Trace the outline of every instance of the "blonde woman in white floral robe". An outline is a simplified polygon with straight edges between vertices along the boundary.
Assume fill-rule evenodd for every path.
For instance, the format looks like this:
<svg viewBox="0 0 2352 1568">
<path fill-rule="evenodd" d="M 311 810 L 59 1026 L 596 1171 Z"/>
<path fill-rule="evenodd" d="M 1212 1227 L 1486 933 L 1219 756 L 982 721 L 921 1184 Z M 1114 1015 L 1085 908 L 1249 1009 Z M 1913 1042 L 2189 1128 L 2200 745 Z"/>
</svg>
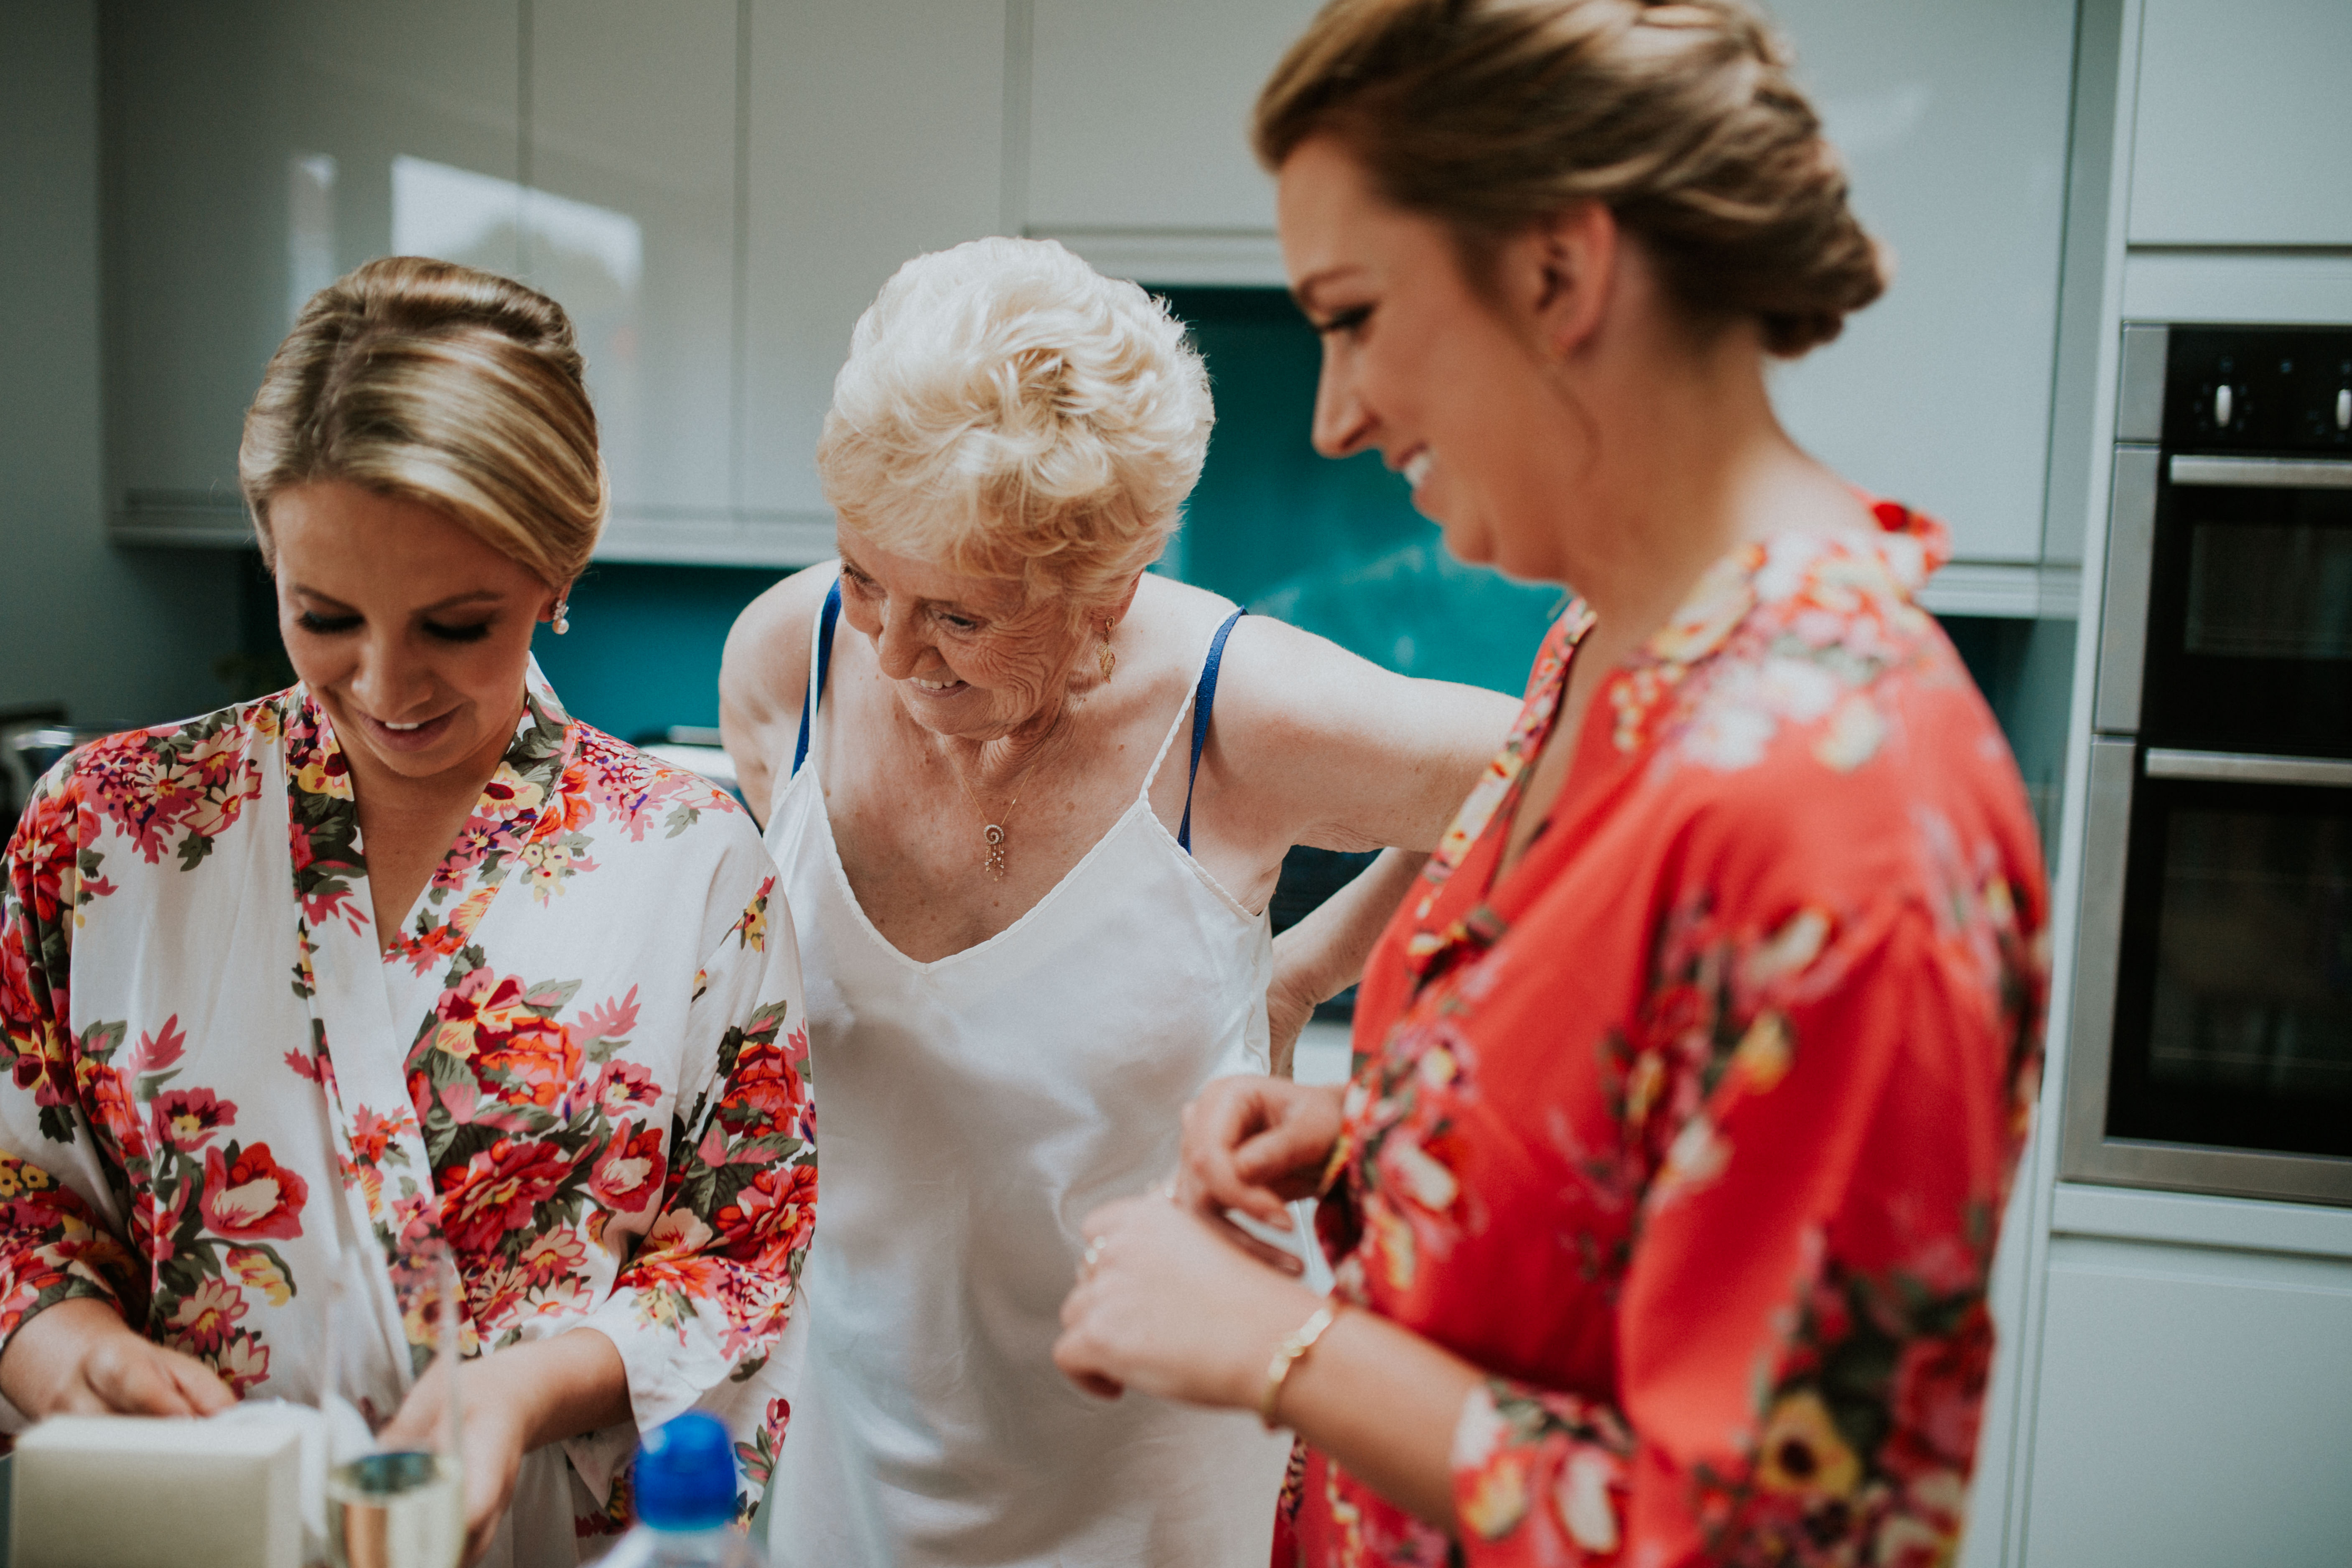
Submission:
<svg viewBox="0 0 2352 1568">
<path fill-rule="evenodd" d="M 735 1426 L 754 1500 L 782 1428 L 776 1347 L 809 1231 L 815 1177 L 793 944 L 769 924 L 773 873 L 753 831 L 729 797 L 564 716 L 551 689 L 535 684 L 514 743 L 400 938 L 378 956 L 342 752 L 303 687 L 186 724 L 114 737 L 87 748 L 46 779 L 10 846 L 0 996 L 14 1070 L 0 1096 L 0 1331 L 68 1297 L 101 1297 L 152 1337 L 207 1363 L 239 1396 L 317 1397 L 326 1298 L 348 1247 L 376 1257 L 383 1398 L 394 1403 L 431 1347 L 428 1258 L 445 1240 L 459 1260 L 474 1331 L 499 1349 L 591 1325 L 621 1350 L 637 1426 L 701 1404 Z M 559 1508 L 563 1545 L 625 1515 L 610 1485 L 636 1433 L 627 1426 L 589 1434 L 528 1461 L 517 1501 Z"/>
<path fill-rule="evenodd" d="M 434 1279 L 445 1256 L 458 1266 L 471 1360 L 461 1375 L 469 1558 L 491 1564 L 574 1564 L 630 1519 L 624 1469 L 638 1432 L 698 1405 L 736 1433 L 747 1512 L 761 1493 L 783 1426 L 795 1291 L 813 1222 L 815 1173 L 798 959 L 759 834 L 729 796 L 569 718 L 528 655 L 535 624 L 556 621 L 603 515 L 603 479 L 567 322 L 544 297 L 471 270 L 412 260 L 373 263 L 314 300 L 265 381 L 240 457 L 299 685 L 242 707 L 88 745 L 43 780 L 8 846 L 0 938 L 0 1390 L 28 1416 L 67 1410 L 209 1415 L 238 1397 L 361 1396 L 398 1441 L 433 1431 L 449 1378 L 431 1363 Z M 507 485 L 501 515 L 472 515 L 485 472 Z"/>
</svg>

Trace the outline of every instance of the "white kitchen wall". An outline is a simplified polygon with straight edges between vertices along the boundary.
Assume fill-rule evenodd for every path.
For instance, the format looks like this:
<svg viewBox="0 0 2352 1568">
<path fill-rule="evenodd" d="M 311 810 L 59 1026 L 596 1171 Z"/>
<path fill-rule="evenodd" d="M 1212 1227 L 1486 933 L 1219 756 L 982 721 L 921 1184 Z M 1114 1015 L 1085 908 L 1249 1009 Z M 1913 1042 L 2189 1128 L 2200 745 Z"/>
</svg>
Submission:
<svg viewBox="0 0 2352 1568">
<path fill-rule="evenodd" d="M 242 562 L 226 554 L 122 550 L 105 539 L 100 376 L 99 68 L 95 0 L 11 0 L 0 8 L 0 708 L 61 702 L 77 721 L 152 722 L 216 707 L 225 694 L 209 672 L 210 658 L 236 646 L 234 609 Z"/>
</svg>

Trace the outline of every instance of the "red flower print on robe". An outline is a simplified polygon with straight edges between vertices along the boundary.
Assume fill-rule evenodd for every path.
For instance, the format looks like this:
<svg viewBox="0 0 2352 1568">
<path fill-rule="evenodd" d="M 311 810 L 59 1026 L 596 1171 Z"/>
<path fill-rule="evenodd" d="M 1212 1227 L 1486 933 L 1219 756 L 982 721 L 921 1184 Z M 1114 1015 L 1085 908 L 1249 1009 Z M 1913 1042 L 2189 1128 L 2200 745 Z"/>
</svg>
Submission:
<svg viewBox="0 0 2352 1568">
<path fill-rule="evenodd" d="M 667 1173 L 662 1131 L 653 1127 L 639 1129 L 626 1122 L 621 1123 L 594 1166 L 590 1187 L 592 1195 L 616 1212 L 636 1214 L 659 1195 Z"/>
<path fill-rule="evenodd" d="M 227 1341 L 236 1323 L 246 1316 L 247 1309 L 241 1290 L 234 1284 L 219 1279 L 204 1279 L 190 1294 L 184 1296 L 162 1322 L 163 1338 L 173 1346 L 201 1357 L 212 1355 Z"/>
<path fill-rule="evenodd" d="M 241 1148 L 232 1142 L 226 1155 L 220 1149 L 206 1150 L 205 1187 L 200 1208 L 208 1227 L 216 1235 L 236 1242 L 265 1238 L 289 1239 L 301 1235 L 301 1211 L 309 1197 L 305 1179 L 276 1163 L 266 1142 Z"/>
<path fill-rule="evenodd" d="M 803 1163 L 788 1167 L 766 1166 L 712 1217 L 722 1246 L 730 1257 L 765 1266 L 772 1264 L 780 1268 L 790 1253 L 806 1244 L 817 1184 L 815 1169 Z"/>
<path fill-rule="evenodd" d="M 572 1163 L 560 1150 L 542 1143 L 501 1138 L 475 1156 L 461 1170 L 442 1173 L 442 1227 L 449 1241 L 464 1253 L 490 1254 L 508 1233 L 528 1227 L 537 1205 L 554 1197 L 572 1170 Z"/>
<path fill-rule="evenodd" d="M 234 1123 L 237 1107 L 207 1089 L 169 1089 L 157 1096 L 151 1109 L 157 1142 L 183 1153 L 203 1151 L 218 1131 Z"/>
</svg>

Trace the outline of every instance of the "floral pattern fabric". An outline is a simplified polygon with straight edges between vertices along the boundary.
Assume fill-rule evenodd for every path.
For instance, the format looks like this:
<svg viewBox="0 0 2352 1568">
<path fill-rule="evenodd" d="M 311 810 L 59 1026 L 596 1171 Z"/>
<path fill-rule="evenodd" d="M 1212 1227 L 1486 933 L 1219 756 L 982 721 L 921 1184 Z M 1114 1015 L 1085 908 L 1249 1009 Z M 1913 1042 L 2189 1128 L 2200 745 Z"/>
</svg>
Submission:
<svg viewBox="0 0 2352 1568">
<path fill-rule="evenodd" d="M 1943 554 L 1938 525 L 1880 503 L 1880 536 L 1792 533 L 1741 547 L 1706 574 L 1681 612 L 1594 692 L 1568 784 L 1517 864 L 1496 874 L 1523 763 L 1542 747 L 1588 616 L 1574 609 L 1547 639 L 1506 753 L 1374 952 L 1359 995 L 1356 1063 L 1318 1225 L 1343 1298 L 1405 1325 L 1486 1371 L 1454 1434 L 1457 1539 L 1423 1527 L 1316 1451 L 1302 1450 L 1276 1532 L 1277 1564 L 1948 1563 L 1956 1553 L 1993 1341 L 1985 1300 L 1998 1224 L 2037 1089 L 2046 965 L 2046 889 L 2025 797 L 1996 725 L 1951 647 L 1910 595 Z"/>
<path fill-rule="evenodd" d="M 526 1458 L 572 1471 L 564 1510 L 515 1526 L 571 1542 L 625 1527 L 625 1488 L 614 1482 L 637 1431 L 698 1404 L 731 1424 L 754 1504 L 782 1433 L 791 1311 L 812 1226 L 816 1173 L 798 959 L 757 832 L 729 796 L 568 718 L 535 671 L 513 742 L 401 931 L 378 940 L 350 773 L 324 711 L 299 688 L 181 725 L 119 735 L 86 747 L 44 779 L 10 842 L 0 931 L 0 1345 L 33 1313 L 69 1297 L 105 1299 L 147 1336 L 205 1360 L 241 1395 L 319 1396 L 329 1296 L 341 1289 L 378 1351 L 355 1375 L 386 1415 L 434 1350 L 430 1294 L 438 1258 L 455 1257 L 465 1289 L 467 1350 L 499 1349 L 587 1324 L 612 1338 L 626 1368 L 635 1422 Z"/>
</svg>

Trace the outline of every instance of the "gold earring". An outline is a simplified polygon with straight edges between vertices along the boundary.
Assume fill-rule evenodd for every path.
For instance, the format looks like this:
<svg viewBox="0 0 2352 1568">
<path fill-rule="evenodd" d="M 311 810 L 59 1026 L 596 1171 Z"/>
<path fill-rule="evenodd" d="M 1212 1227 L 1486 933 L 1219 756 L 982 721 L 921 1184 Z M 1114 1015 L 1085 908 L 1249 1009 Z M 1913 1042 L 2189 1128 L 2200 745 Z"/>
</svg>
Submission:
<svg viewBox="0 0 2352 1568">
<path fill-rule="evenodd" d="M 1102 623 L 1102 639 L 1098 647 L 1097 657 L 1101 678 L 1106 683 L 1111 679 L 1117 661 L 1117 657 L 1111 646 L 1112 624 L 1108 617 Z"/>
</svg>

